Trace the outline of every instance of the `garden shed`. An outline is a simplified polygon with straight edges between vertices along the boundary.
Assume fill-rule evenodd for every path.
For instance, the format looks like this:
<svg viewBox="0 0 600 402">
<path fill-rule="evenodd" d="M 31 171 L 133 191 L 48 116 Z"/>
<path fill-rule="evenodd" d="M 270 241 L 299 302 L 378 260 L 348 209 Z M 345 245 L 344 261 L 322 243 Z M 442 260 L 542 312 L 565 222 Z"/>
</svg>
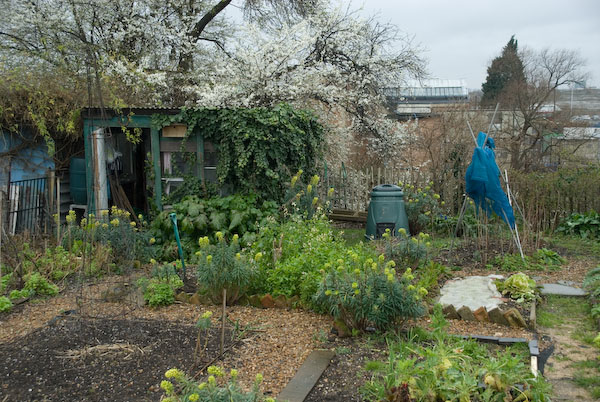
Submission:
<svg viewBox="0 0 600 402">
<path fill-rule="evenodd" d="M 148 211 L 153 203 L 158 210 L 162 209 L 162 195 L 167 194 L 182 183 L 184 175 L 193 175 L 201 179 L 203 183 L 216 181 L 216 152 L 212 143 L 204 140 L 199 126 L 196 126 L 192 134 L 186 136 L 187 128 L 186 124 L 172 124 L 164 126 L 157 122 L 182 113 L 180 109 L 152 108 L 135 108 L 116 111 L 89 107 L 82 112 L 85 159 L 81 164 L 85 170 L 85 174 L 78 171 L 77 163 L 71 163 L 71 177 L 85 177 L 85 184 L 79 187 L 85 189 L 84 200 L 88 211 L 97 211 L 108 208 L 108 200 L 118 198 L 122 199 L 126 198 L 136 212 Z M 102 159 L 107 163 L 97 163 Z"/>
</svg>

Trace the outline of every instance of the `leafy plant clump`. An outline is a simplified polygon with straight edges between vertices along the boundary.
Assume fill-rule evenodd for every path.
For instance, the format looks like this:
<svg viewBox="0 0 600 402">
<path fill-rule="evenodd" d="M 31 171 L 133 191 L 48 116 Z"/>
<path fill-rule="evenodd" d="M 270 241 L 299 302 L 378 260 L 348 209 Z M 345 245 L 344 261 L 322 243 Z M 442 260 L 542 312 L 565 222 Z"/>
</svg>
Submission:
<svg viewBox="0 0 600 402">
<path fill-rule="evenodd" d="M 120 266 L 127 265 L 132 266 L 134 261 L 148 261 L 154 253 L 149 241 L 151 237 L 145 227 L 145 222 L 141 219 L 141 215 L 137 217 L 138 223 L 130 213 L 114 206 L 109 210 L 103 210 L 98 217 L 90 213 L 87 218 L 83 218 L 77 226 L 74 210 L 70 211 L 67 217 L 67 227 L 62 246 L 76 255 L 85 255 L 87 261 L 96 262 L 96 266 L 90 268 L 87 274 L 96 275 L 108 273 L 108 269 L 113 267 L 113 263 Z M 97 254 L 96 250 L 103 246 L 102 254 Z"/>
<path fill-rule="evenodd" d="M 266 217 L 276 214 L 279 206 L 274 202 L 270 201 L 259 203 L 257 195 L 234 195 L 225 197 L 218 197 L 204 200 L 194 196 L 187 197 L 181 202 L 173 205 L 171 210 L 161 212 L 152 223 L 151 227 L 157 244 L 162 246 L 162 258 L 175 258 L 177 251 L 172 222 L 170 218 L 171 213 L 176 213 L 180 235 L 184 250 L 188 256 L 192 254 L 198 249 L 196 239 L 209 235 L 214 241 L 214 233 L 220 232 L 227 237 L 235 233 L 241 236 L 240 241 L 245 245 L 253 242 L 260 224 L 265 222 Z"/>
<path fill-rule="evenodd" d="M 262 374 L 257 374 L 251 390 L 246 392 L 240 386 L 237 379 L 238 375 L 238 370 L 232 369 L 227 376 L 225 372 L 221 367 L 215 366 L 210 366 L 207 370 L 209 376 L 205 382 L 198 382 L 184 374 L 181 370 L 173 369 L 166 371 L 165 376 L 168 379 L 161 381 L 160 385 L 166 396 L 161 399 L 162 402 L 202 402 L 206 401 L 217 402 L 274 402 L 273 398 L 265 398 L 259 389 L 263 379 Z"/>
<path fill-rule="evenodd" d="M 424 310 L 418 299 L 427 294 L 427 290 L 423 288 L 417 289 L 410 283 L 414 278 L 409 270 L 399 279 L 396 274 L 394 261 L 385 262 L 385 258 L 382 254 L 375 260 L 369 258 L 363 261 L 357 253 L 352 253 L 345 259 L 339 259 L 334 267 L 326 267 L 324 277 L 314 298 L 316 303 L 321 305 L 337 319 L 341 320 L 352 330 L 364 331 L 369 327 L 384 331 L 403 320 L 417 317 L 423 314 Z"/>
<path fill-rule="evenodd" d="M 519 273 L 512 275 L 504 281 L 499 280 L 495 281 L 497 289 L 504 295 L 508 295 L 509 296 L 518 303 L 522 303 L 526 301 L 532 301 L 536 296 L 536 285 L 535 281 L 525 274 L 519 272 Z"/>
<path fill-rule="evenodd" d="M 387 229 L 383 236 L 385 243 L 385 253 L 387 258 L 396 260 L 406 264 L 416 264 L 423 260 L 427 261 L 428 249 L 431 245 L 429 241 L 430 237 L 427 233 L 423 233 L 410 237 L 408 235 L 404 228 L 399 228 L 396 237 L 392 236 L 389 229 Z"/>
<path fill-rule="evenodd" d="M 248 257 L 246 253 L 241 251 L 238 234 L 234 234 L 229 244 L 221 232 L 216 232 L 217 243 L 211 245 L 208 237 L 199 238 L 200 249 L 197 253 L 195 260 L 198 265 L 197 275 L 199 288 L 206 292 L 214 303 L 219 303 L 222 299 L 222 293 L 225 289 L 228 304 L 234 304 L 240 297 L 244 295 L 255 274 L 255 260 L 260 260 L 262 256 L 261 252 L 255 254 L 254 259 Z"/>
<path fill-rule="evenodd" d="M 538 250 L 531 256 L 526 255 L 522 258 L 519 254 L 506 254 L 502 256 L 495 257 L 493 264 L 499 267 L 500 270 L 511 272 L 526 270 L 538 271 L 551 270 L 558 270 L 560 267 L 567 260 L 554 251 L 543 248 Z"/>
<path fill-rule="evenodd" d="M 5 296 L 0 296 L 0 312 L 7 312 L 11 310 L 13 306 L 13 304 L 9 298 Z"/>
<path fill-rule="evenodd" d="M 440 200 L 440 195 L 434 192 L 432 188 L 433 182 L 431 182 L 422 188 L 401 182 L 397 184 L 403 189 L 405 202 L 405 206 L 409 224 L 410 233 L 418 233 L 426 229 L 433 230 L 437 217 L 441 214 L 441 209 L 446 203 Z"/>
<path fill-rule="evenodd" d="M 494 354 L 484 345 L 470 339 L 464 339 L 450 335 L 445 330 L 447 323 L 441 311 L 441 306 L 437 304 L 432 317 L 433 331 L 429 332 L 418 328 L 413 329 L 406 339 L 399 338 L 389 342 L 389 356 L 387 364 L 369 365 L 374 369 L 373 378 L 362 389 L 365 399 L 372 401 L 487 401 L 549 401 L 550 385 L 544 381 L 543 376 L 534 377 L 529 368 L 527 348 L 516 345 L 498 351 Z"/>
<path fill-rule="evenodd" d="M 321 312 L 325 312 L 322 304 L 316 304 L 313 297 L 317 291 L 320 283 L 329 268 L 335 267 L 337 260 L 346 258 L 353 253 L 358 254 L 362 260 L 369 258 L 374 260 L 377 256 L 372 246 L 360 243 L 349 247 L 341 236 L 334 235 L 331 225 L 324 214 L 316 214 L 310 219 L 305 219 L 301 216 L 295 215 L 285 222 L 279 223 L 272 218 L 267 225 L 262 227 L 256 242 L 252 246 L 254 252 L 261 252 L 264 256 L 258 263 L 258 272 L 251 286 L 251 292 L 256 293 L 270 293 L 274 296 L 279 295 L 284 295 L 288 297 L 299 296 L 302 303 L 305 307 Z"/>
<path fill-rule="evenodd" d="M 561 222 L 556 231 L 566 234 L 579 236 L 583 238 L 600 238 L 600 214 L 595 211 L 591 211 L 582 214 L 580 213 L 573 213 Z"/>
<path fill-rule="evenodd" d="M 31 295 L 46 296 L 54 296 L 58 294 L 58 286 L 50 282 L 39 273 L 35 272 L 36 273 L 31 274 L 25 283 L 23 290 L 28 291 Z"/>
<path fill-rule="evenodd" d="M 176 272 L 176 268 L 171 264 L 166 264 L 161 266 L 155 266 L 151 278 L 140 278 L 136 284 L 143 290 L 144 299 L 149 306 L 152 307 L 166 306 L 174 303 L 175 299 L 175 291 L 185 285 Z"/>
<path fill-rule="evenodd" d="M 588 272 L 585 277 L 582 285 L 589 293 L 591 298 L 600 301 L 600 266 L 593 269 Z"/>
</svg>

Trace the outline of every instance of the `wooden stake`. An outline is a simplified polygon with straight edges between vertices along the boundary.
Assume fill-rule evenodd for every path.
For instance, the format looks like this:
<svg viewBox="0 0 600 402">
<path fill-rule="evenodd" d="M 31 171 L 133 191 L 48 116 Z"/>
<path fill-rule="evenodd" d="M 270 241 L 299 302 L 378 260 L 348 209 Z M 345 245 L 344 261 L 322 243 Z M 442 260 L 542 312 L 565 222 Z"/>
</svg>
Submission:
<svg viewBox="0 0 600 402">
<path fill-rule="evenodd" d="M 226 290 L 227 289 L 223 288 L 223 292 L 222 311 L 222 324 L 221 333 L 220 350 L 220 354 L 223 355 L 224 351 L 225 332 L 226 310 Z"/>
</svg>

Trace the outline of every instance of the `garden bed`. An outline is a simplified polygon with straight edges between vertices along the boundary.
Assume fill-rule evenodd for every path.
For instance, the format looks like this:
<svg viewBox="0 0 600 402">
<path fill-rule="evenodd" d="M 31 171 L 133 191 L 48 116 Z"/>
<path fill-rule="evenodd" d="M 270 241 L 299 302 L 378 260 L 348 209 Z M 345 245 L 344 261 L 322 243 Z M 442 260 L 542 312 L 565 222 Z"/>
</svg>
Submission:
<svg viewBox="0 0 600 402">
<path fill-rule="evenodd" d="M 208 348 L 199 361 L 195 361 L 194 352 L 197 330 L 193 325 L 184 325 L 155 320 L 131 320 L 87 319 L 74 316 L 57 316 L 50 324 L 27 335 L 0 345 L 1 364 L 0 399 L 13 401 L 26 400 L 159 400 L 161 394 L 157 384 L 163 372 L 173 367 L 201 367 L 217 357 L 219 350 L 219 329 L 211 329 L 208 339 Z M 226 348 L 232 345 L 231 331 L 226 331 Z"/>
</svg>

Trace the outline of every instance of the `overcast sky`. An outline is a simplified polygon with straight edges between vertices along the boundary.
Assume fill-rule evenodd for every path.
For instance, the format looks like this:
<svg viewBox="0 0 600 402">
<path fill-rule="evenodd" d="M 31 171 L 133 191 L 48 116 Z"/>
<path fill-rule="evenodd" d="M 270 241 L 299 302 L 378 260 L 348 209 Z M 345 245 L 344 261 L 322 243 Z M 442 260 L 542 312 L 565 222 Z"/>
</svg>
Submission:
<svg viewBox="0 0 600 402">
<path fill-rule="evenodd" d="M 479 89 L 486 76 L 487 67 L 493 58 L 499 55 L 502 48 L 514 33 L 519 45 L 538 50 L 546 47 L 557 48 L 577 49 L 587 61 L 586 69 L 592 74 L 587 86 L 600 86 L 600 0 L 438 0 L 355 0 L 351 3 L 357 8 L 362 6 L 364 15 L 378 14 L 379 21 L 392 23 L 406 33 L 414 36 L 414 41 L 424 47 L 423 55 L 428 59 L 428 68 L 432 78 L 451 79 L 465 79 L 469 88 Z"/>
</svg>

